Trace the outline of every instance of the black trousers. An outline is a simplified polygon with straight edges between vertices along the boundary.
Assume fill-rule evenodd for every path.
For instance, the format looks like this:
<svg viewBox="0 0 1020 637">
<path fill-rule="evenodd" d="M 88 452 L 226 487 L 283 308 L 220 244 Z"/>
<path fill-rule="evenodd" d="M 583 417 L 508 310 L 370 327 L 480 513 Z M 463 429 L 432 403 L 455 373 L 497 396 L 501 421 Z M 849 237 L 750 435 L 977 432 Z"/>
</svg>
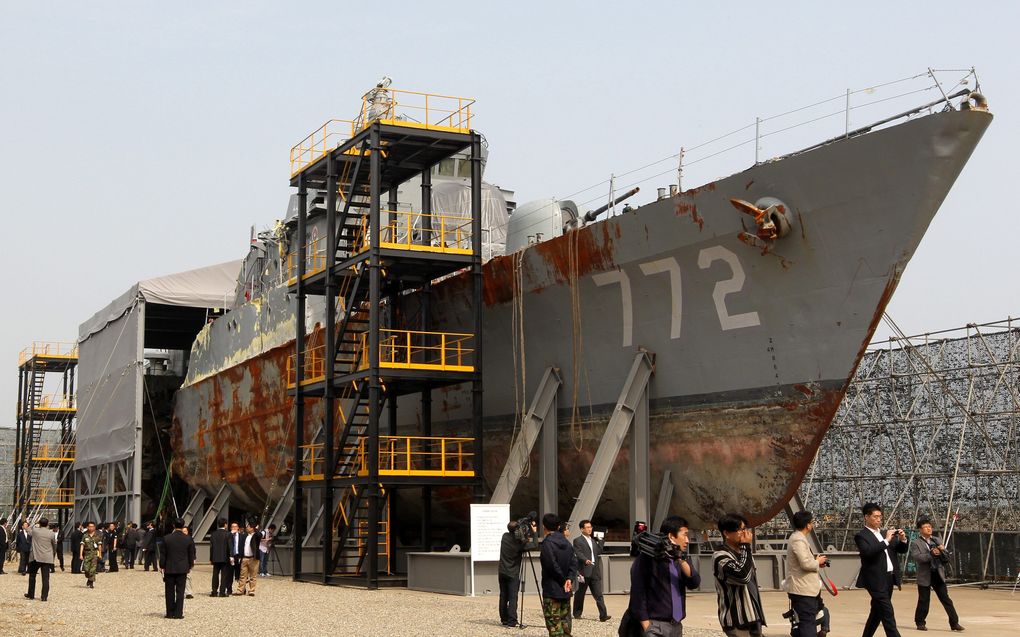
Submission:
<svg viewBox="0 0 1020 637">
<path fill-rule="evenodd" d="M 118 572 L 119 568 L 118 566 L 117 559 L 119 549 L 111 549 L 107 558 L 107 562 L 108 572 L 112 573 L 114 572 Z"/>
<path fill-rule="evenodd" d="M 875 590 L 868 590 L 871 597 L 870 613 L 866 621 L 862 637 L 871 637 L 876 633 L 879 623 L 883 626 L 887 637 L 900 637 L 896 624 L 891 598 L 894 586 L 894 574 L 888 573 L 888 586 Z"/>
<path fill-rule="evenodd" d="M 49 582 L 52 566 L 53 564 L 31 561 L 28 567 L 29 584 L 27 593 L 30 598 L 35 596 L 36 582 L 37 573 L 41 572 L 42 578 L 41 599 L 47 600 L 49 591 Z"/>
<path fill-rule="evenodd" d="M 241 569 L 243 556 L 238 556 L 234 558 L 234 564 L 232 565 L 233 579 L 235 581 L 239 581 L 241 577 Z"/>
<path fill-rule="evenodd" d="M 156 564 L 155 559 L 156 553 L 154 549 L 143 549 L 144 559 L 144 570 L 148 571 L 151 566 L 154 571 L 158 571 L 158 568 Z"/>
<path fill-rule="evenodd" d="M 213 564 L 211 592 L 223 595 L 230 594 L 232 590 L 232 566 L 227 562 L 217 562 Z"/>
<path fill-rule="evenodd" d="M 19 563 L 18 570 L 19 574 L 27 573 L 29 564 L 29 552 L 19 552 Z"/>
<path fill-rule="evenodd" d="M 933 570 L 931 574 L 931 586 L 918 586 L 918 601 L 914 619 L 916 625 L 925 625 L 930 605 L 930 593 L 934 589 L 948 616 L 950 626 L 959 625 L 959 618 L 954 605 L 948 593 L 945 581 L 939 576 L 938 572 Z"/>
<path fill-rule="evenodd" d="M 604 601 L 600 578 L 585 578 L 585 582 L 579 582 L 574 596 L 573 609 L 573 616 L 579 617 L 583 614 L 584 600 L 586 591 L 590 589 L 591 595 L 595 600 L 599 613 L 600 620 L 608 616 L 607 610 Z"/>
<path fill-rule="evenodd" d="M 4 568 L 4 564 L 7 558 L 8 544 L 6 543 L 0 543 L 0 574 L 5 573 Z"/>
<path fill-rule="evenodd" d="M 79 554 L 76 549 L 72 554 L 71 567 L 73 574 L 80 574 L 81 572 L 82 561 L 79 556 Z"/>
<path fill-rule="evenodd" d="M 187 574 L 164 574 L 166 615 L 172 617 L 183 617 L 185 593 Z"/>
<path fill-rule="evenodd" d="M 788 595 L 797 618 L 796 629 L 790 633 L 792 637 L 817 637 L 816 618 L 819 608 L 819 596 L 803 596 L 790 593 Z"/>
<path fill-rule="evenodd" d="M 127 547 L 123 549 L 124 555 L 124 560 L 123 560 L 125 568 L 130 569 L 134 568 L 135 557 L 136 551 L 134 547 Z"/>
<path fill-rule="evenodd" d="M 517 577 L 510 577 L 499 573 L 498 579 L 499 585 L 499 615 L 502 624 L 516 624 L 518 621 L 517 608 L 518 610 L 518 594 L 521 580 Z"/>
</svg>

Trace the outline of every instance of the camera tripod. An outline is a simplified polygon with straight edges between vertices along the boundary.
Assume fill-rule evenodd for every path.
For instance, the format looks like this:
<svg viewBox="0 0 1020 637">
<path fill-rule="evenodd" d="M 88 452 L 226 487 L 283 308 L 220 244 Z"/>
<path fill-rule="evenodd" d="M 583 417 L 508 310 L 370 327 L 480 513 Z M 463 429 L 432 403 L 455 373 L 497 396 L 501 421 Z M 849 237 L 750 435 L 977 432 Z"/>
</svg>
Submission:
<svg viewBox="0 0 1020 637">
<path fill-rule="evenodd" d="M 547 630 L 549 630 L 549 623 L 541 604 L 542 604 L 541 587 L 534 564 L 531 558 L 531 549 L 526 549 L 522 554 L 522 559 L 519 576 L 520 586 L 520 596 L 518 628 L 523 630 L 527 627 L 524 621 L 524 607 L 526 576 L 526 564 L 530 564 L 530 567 L 538 596 L 540 606 L 540 610 Z"/>
</svg>

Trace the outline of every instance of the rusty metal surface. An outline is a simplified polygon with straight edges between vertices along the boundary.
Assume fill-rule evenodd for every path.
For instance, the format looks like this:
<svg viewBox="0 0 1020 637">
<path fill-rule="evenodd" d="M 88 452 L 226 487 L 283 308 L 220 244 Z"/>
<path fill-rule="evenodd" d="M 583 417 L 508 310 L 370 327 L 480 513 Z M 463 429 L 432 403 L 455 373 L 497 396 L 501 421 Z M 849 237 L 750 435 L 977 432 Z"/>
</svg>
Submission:
<svg viewBox="0 0 1020 637">
<path fill-rule="evenodd" d="M 801 481 L 906 263 L 990 120 L 989 114 L 943 113 L 771 163 L 606 220 L 484 265 L 485 478 L 494 485 L 505 460 L 515 414 L 549 364 L 562 368 L 566 380 L 560 398 L 560 504 L 569 507 L 597 447 L 597 440 L 637 347 L 657 353 L 657 371 L 651 385 L 652 483 L 663 469 L 671 469 L 676 485 L 672 507 L 703 528 L 725 511 L 738 511 L 757 524 L 778 513 Z M 255 345 L 269 311 L 284 326 L 289 299 L 270 297 L 270 301 L 196 346 L 191 355 L 206 373 L 190 379 L 177 395 L 175 451 L 181 460 L 177 470 L 193 485 L 213 489 L 223 478 L 240 487 L 247 506 L 261 508 L 275 481 L 287 476 L 292 403 L 283 388 L 288 343 L 282 335 L 271 348 Z M 777 197 L 790 204 L 794 228 L 769 255 L 743 245 L 741 219 L 729 199 Z M 470 321 L 466 275 L 436 285 L 432 305 L 435 330 L 463 331 Z M 455 387 L 436 392 L 433 419 L 436 435 L 456 435 L 466 430 L 466 389 Z M 622 454 L 597 515 L 605 519 L 624 519 L 627 507 L 626 454 Z M 525 362 L 515 367 L 511 314 L 515 301 L 523 307 Z M 454 512 L 467 505 L 466 490 L 443 491 L 442 499 Z M 401 427 L 412 432 L 419 416 L 414 405 L 405 405 Z M 570 407 L 575 395 L 587 420 L 570 424 Z M 311 401 L 306 429 L 322 417 L 320 401 Z M 413 317 L 418 300 L 407 296 L 401 313 Z M 534 492 L 534 484 L 524 481 L 520 493 Z M 520 282 L 521 298 L 514 298 L 514 279 Z M 253 351 L 237 358 L 235 350 Z M 581 306 L 572 313 L 575 295 Z"/>
</svg>

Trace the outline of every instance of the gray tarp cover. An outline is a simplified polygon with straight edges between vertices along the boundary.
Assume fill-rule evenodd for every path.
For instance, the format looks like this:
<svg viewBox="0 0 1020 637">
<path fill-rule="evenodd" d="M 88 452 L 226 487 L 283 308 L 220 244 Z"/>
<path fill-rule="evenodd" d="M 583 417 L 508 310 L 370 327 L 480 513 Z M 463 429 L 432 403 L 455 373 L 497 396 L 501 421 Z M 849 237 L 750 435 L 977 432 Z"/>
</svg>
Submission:
<svg viewBox="0 0 1020 637">
<path fill-rule="evenodd" d="M 143 335 L 145 327 L 140 321 L 143 301 L 176 306 L 211 308 L 223 306 L 233 293 L 241 261 L 225 263 L 138 282 L 109 305 L 82 324 L 79 329 L 78 406 L 75 469 L 122 460 L 134 454 L 135 428 L 143 399 L 141 383 L 144 362 Z"/>
</svg>

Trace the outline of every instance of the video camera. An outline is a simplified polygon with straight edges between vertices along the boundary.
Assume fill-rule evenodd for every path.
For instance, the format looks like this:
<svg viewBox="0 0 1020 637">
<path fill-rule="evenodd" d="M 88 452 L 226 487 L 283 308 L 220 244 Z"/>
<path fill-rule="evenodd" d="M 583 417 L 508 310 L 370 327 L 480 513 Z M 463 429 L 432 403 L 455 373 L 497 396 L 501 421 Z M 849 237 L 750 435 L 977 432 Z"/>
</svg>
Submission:
<svg viewBox="0 0 1020 637">
<path fill-rule="evenodd" d="M 687 558 L 687 552 L 682 550 L 678 545 L 672 543 L 665 534 L 646 531 L 639 532 L 632 540 L 631 555 L 636 556 L 642 554 L 657 560 L 683 560 Z"/>
<path fill-rule="evenodd" d="M 535 536 L 535 530 L 534 525 L 537 519 L 537 513 L 533 511 L 518 520 L 517 521 L 517 527 L 513 532 L 515 538 L 521 542 L 530 542 L 534 540 Z"/>
</svg>

